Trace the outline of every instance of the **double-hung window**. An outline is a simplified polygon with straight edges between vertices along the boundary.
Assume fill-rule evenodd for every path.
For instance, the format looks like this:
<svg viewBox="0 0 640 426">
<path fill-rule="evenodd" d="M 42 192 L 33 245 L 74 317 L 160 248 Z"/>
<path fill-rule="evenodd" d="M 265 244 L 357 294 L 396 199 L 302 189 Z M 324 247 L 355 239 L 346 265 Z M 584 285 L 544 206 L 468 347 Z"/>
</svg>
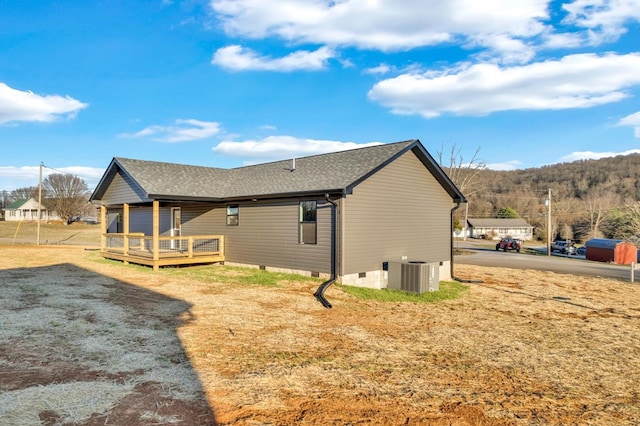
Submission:
<svg viewBox="0 0 640 426">
<path fill-rule="evenodd" d="M 227 212 L 226 225 L 229 226 L 238 226 L 239 222 L 239 206 L 237 205 L 227 205 Z"/>
<path fill-rule="evenodd" d="M 299 204 L 299 242 L 302 244 L 317 244 L 317 201 L 301 201 Z"/>
</svg>

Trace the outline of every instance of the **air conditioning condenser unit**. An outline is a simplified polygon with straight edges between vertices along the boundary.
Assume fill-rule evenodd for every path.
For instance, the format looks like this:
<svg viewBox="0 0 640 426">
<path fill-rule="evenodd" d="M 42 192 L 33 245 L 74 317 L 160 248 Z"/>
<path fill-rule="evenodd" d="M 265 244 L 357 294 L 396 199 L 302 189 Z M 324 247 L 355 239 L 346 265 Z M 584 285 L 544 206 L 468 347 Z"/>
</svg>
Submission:
<svg viewBox="0 0 640 426">
<path fill-rule="evenodd" d="M 439 291 L 439 263 L 435 262 L 412 261 L 406 262 L 388 262 L 388 281 L 387 288 L 401 290 L 421 294 L 428 291 Z"/>
</svg>

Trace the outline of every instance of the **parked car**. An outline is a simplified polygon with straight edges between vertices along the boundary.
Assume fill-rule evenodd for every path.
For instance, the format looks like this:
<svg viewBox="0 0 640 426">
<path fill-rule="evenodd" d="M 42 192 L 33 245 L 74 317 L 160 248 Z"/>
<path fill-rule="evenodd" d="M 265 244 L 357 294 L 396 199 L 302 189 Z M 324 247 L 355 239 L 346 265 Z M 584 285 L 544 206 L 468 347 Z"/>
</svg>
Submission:
<svg viewBox="0 0 640 426">
<path fill-rule="evenodd" d="M 500 242 L 496 244 L 496 250 L 505 250 L 503 251 L 514 250 L 520 253 L 521 245 L 521 241 L 517 239 L 509 238 L 503 238 Z"/>
<path fill-rule="evenodd" d="M 573 254 L 575 249 L 575 248 L 572 241 L 568 240 L 556 240 L 558 241 L 554 241 L 551 245 L 551 251 L 554 252 L 558 252 L 562 254 Z"/>
<path fill-rule="evenodd" d="M 583 246 L 575 249 L 574 254 L 576 255 L 585 256 L 586 254 L 586 248 L 587 247 Z"/>
</svg>

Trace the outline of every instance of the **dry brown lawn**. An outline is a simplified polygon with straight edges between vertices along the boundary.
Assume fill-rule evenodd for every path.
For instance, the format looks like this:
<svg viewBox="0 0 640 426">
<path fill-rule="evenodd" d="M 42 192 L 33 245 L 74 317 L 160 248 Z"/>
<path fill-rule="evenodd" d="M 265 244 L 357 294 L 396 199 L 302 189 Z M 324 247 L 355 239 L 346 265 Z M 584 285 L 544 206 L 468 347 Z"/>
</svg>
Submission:
<svg viewBox="0 0 640 426">
<path fill-rule="evenodd" d="M 100 225 L 92 225 L 76 222 L 69 225 L 64 225 L 60 222 L 45 223 L 44 220 L 40 225 L 40 245 L 91 245 L 100 247 Z M 24 221 L 20 222 L 10 221 L 0 221 L 0 245 L 37 244 L 38 228 L 37 221 Z"/>
<path fill-rule="evenodd" d="M 0 424 L 112 424 L 357 425 L 362 424 L 423 425 L 640 425 L 640 285 L 606 279 L 459 265 L 455 273 L 463 278 L 484 280 L 482 284 L 471 284 L 460 299 L 430 304 L 359 301 L 335 286 L 326 291 L 334 309 L 324 309 L 311 295 L 318 285 L 304 280 L 268 287 L 185 279 L 174 273 L 99 261 L 96 252 L 77 247 L 0 246 Z"/>
</svg>

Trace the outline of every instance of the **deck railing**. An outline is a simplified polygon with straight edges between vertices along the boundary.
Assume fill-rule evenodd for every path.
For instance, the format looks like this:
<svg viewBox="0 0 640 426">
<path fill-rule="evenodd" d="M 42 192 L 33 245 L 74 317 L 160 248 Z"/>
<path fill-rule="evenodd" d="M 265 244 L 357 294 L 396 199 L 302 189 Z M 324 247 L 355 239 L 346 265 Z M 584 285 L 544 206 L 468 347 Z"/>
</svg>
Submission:
<svg viewBox="0 0 640 426">
<path fill-rule="evenodd" d="M 105 245 L 102 249 L 106 252 L 117 253 L 126 256 L 153 259 L 182 258 L 193 258 L 209 256 L 224 256 L 224 237 L 220 235 L 172 236 L 162 236 L 158 237 L 158 244 L 157 253 L 154 253 L 154 237 L 136 233 L 125 234 L 121 233 L 108 233 L 103 235 L 105 239 Z"/>
</svg>

